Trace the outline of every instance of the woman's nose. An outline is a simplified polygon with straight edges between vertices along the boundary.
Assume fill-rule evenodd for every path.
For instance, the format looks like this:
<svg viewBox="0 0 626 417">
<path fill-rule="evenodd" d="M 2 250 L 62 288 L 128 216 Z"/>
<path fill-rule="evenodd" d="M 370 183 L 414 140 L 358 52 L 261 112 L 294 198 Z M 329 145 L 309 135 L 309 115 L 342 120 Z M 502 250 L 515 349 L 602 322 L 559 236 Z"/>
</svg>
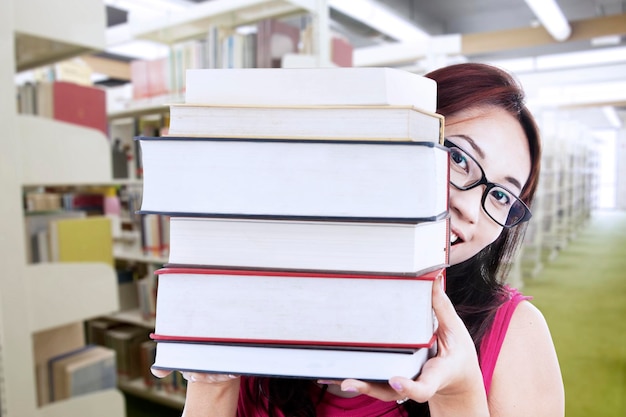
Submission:
<svg viewBox="0 0 626 417">
<path fill-rule="evenodd" d="M 450 189 L 450 210 L 457 213 L 461 218 L 471 223 L 477 223 L 481 212 L 482 211 L 481 202 L 484 186 L 479 186 L 472 189 L 463 191 L 451 186 Z"/>
</svg>

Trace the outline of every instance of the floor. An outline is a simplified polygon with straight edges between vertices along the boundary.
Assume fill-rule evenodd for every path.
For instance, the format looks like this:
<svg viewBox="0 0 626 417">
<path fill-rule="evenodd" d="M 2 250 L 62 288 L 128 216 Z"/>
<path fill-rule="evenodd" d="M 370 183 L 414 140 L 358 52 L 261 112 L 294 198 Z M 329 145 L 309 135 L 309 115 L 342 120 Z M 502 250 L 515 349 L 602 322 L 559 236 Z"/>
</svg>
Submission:
<svg viewBox="0 0 626 417">
<path fill-rule="evenodd" d="M 526 282 L 523 293 L 534 296 L 533 303 L 542 310 L 551 329 L 562 371 L 566 395 L 566 416 L 571 417 L 609 417 L 626 416 L 626 212 L 595 212 L 590 221 L 552 263 L 548 264 L 536 279 Z"/>
</svg>

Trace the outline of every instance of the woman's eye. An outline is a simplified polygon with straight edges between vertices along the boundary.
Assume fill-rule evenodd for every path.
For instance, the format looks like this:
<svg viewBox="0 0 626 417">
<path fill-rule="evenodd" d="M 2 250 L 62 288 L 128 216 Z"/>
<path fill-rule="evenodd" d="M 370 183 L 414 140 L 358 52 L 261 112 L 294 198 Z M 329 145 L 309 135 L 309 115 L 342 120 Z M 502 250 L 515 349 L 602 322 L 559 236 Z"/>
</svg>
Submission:
<svg viewBox="0 0 626 417">
<path fill-rule="evenodd" d="M 504 191 L 499 189 L 494 189 L 496 190 L 492 190 L 491 195 L 494 200 L 499 204 L 503 206 L 507 206 L 511 203 L 512 199 L 510 195 Z"/>
<path fill-rule="evenodd" d="M 451 150 L 450 153 L 450 158 L 453 163 L 457 166 L 465 170 L 467 170 L 467 160 L 461 152 L 453 150 Z"/>
</svg>

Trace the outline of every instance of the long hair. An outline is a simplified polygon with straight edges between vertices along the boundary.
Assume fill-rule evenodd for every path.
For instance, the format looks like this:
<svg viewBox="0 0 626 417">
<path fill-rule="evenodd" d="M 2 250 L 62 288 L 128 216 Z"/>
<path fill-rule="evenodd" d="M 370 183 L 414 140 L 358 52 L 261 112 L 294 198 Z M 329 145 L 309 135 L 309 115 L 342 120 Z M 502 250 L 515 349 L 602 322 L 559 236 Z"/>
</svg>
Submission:
<svg viewBox="0 0 626 417">
<path fill-rule="evenodd" d="M 531 174 L 521 193 L 521 199 L 530 207 L 537 186 L 540 162 L 540 148 L 539 133 L 534 119 L 524 104 L 524 93 L 513 77 L 503 70 L 485 64 L 467 63 L 444 67 L 425 75 L 438 83 L 437 112 L 445 117 L 449 117 L 461 111 L 480 106 L 494 106 L 506 110 L 519 121 L 528 139 L 531 162 Z M 478 351 L 482 339 L 490 325 L 497 309 L 502 304 L 505 291 L 502 279 L 513 256 L 521 243 L 525 226 L 519 225 L 513 228 L 505 229 L 496 240 L 473 257 L 463 263 L 449 267 L 447 271 L 447 291 L 459 315 L 466 325 Z M 315 406 L 318 399 L 311 396 L 311 381 L 271 378 L 255 378 L 243 387 L 246 398 L 264 407 L 270 417 L 275 416 L 278 409 L 287 417 L 315 417 Z M 410 416 L 429 416 L 428 405 L 407 401 L 404 406 Z"/>
<path fill-rule="evenodd" d="M 532 115 L 525 105 L 525 98 L 523 90 L 514 78 L 507 72 L 491 65 L 475 63 L 466 63 L 440 68 L 425 75 L 436 81 L 438 87 L 437 112 L 445 117 L 453 116 L 462 111 L 481 106 L 488 106 L 500 108 L 506 111 L 518 120 L 527 138 L 529 147 L 531 167 L 530 175 L 519 197 L 530 207 L 538 184 L 541 153 L 541 148 L 538 128 Z M 447 292 L 458 313 L 465 323 L 478 349 L 482 339 L 491 324 L 496 311 L 503 301 L 504 290 L 503 285 L 515 254 L 521 245 L 527 224 L 523 224 L 512 228 L 505 228 L 497 239 L 473 257 L 462 263 L 449 267 L 447 271 Z"/>
</svg>

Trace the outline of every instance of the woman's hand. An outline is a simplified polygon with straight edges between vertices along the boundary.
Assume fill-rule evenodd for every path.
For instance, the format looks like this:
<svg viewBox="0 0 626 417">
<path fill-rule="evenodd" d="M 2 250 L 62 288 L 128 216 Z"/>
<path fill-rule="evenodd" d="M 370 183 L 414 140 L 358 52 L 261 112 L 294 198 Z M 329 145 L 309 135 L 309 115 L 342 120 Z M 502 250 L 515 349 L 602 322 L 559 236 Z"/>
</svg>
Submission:
<svg viewBox="0 0 626 417">
<path fill-rule="evenodd" d="M 182 417 L 235 417 L 239 395 L 240 379 L 238 376 L 227 374 L 215 374 L 195 372 L 182 372 L 183 377 L 188 381 L 187 387 L 185 404 Z M 161 370 L 152 368 L 151 371 L 156 377 L 163 378 L 170 374 L 172 371 Z"/>
<path fill-rule="evenodd" d="M 438 354 L 426 362 L 419 377 L 415 380 L 399 377 L 393 377 L 385 384 L 375 384 L 352 379 L 341 381 L 341 391 L 357 392 L 377 398 L 384 401 L 402 400 L 408 398 L 418 402 L 428 402 L 432 416 L 448 415 L 479 416 L 488 416 L 489 412 L 482 377 L 474 344 L 465 325 L 457 314 L 451 302 L 443 290 L 440 276 L 433 287 L 433 307 L 438 320 L 437 338 Z"/>
</svg>

